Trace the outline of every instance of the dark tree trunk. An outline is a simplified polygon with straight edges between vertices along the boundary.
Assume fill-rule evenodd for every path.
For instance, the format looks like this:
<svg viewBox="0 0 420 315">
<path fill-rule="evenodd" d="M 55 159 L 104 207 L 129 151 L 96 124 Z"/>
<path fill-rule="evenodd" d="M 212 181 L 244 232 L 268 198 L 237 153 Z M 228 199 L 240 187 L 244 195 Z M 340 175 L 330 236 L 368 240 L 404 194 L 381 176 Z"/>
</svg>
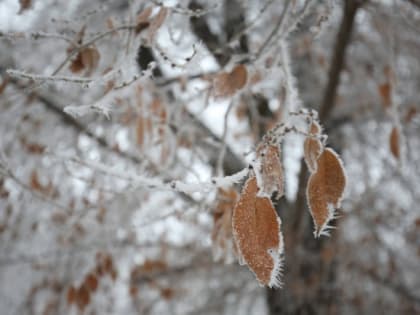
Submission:
<svg viewBox="0 0 420 315">
<path fill-rule="evenodd" d="M 305 165 L 302 161 L 299 179 L 299 186 L 297 198 L 294 205 L 288 205 L 287 209 L 277 209 L 285 216 L 284 223 L 285 247 L 286 258 L 284 274 L 284 288 L 277 290 L 267 289 L 267 301 L 270 315 L 293 314 L 338 314 L 340 290 L 336 284 L 336 271 L 337 258 L 334 254 L 336 243 L 333 231 L 331 238 L 314 239 L 313 232 L 313 222 L 307 209 L 305 192 L 308 173 Z M 344 64 L 345 51 L 349 43 L 356 13 L 361 3 L 356 0 L 344 0 L 343 14 L 331 61 L 328 81 L 319 110 L 320 119 L 322 124 L 328 126 L 328 121 L 334 107 L 337 88 L 339 84 L 340 74 Z M 341 150 L 339 143 L 334 143 L 334 150 Z M 335 130 L 328 130 L 330 135 Z"/>
</svg>

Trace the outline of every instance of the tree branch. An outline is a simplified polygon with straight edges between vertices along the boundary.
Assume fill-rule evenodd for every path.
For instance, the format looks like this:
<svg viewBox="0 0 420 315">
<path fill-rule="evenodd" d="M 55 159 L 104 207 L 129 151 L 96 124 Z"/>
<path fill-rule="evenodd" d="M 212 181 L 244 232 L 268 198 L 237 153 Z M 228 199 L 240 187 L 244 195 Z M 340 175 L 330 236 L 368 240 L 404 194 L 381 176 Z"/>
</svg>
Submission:
<svg viewBox="0 0 420 315">
<path fill-rule="evenodd" d="M 335 99 L 337 88 L 340 82 L 340 75 L 344 65 L 346 49 L 350 41 L 356 14 L 361 5 L 358 0 L 345 0 L 344 4 L 342 21 L 338 32 L 333 55 L 328 76 L 328 82 L 319 110 L 319 115 L 320 121 L 324 123 L 329 117 L 335 105 Z"/>
</svg>

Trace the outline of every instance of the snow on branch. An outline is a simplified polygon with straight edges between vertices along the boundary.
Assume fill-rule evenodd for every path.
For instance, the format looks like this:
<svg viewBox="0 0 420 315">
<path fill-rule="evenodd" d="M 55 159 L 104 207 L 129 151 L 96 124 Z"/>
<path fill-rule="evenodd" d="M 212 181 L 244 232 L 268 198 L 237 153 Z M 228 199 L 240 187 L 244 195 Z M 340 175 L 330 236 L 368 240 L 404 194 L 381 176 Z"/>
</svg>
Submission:
<svg viewBox="0 0 420 315">
<path fill-rule="evenodd" d="M 9 76 L 17 78 L 21 78 L 30 79 L 34 81 L 62 81 L 70 83 L 85 84 L 91 83 L 94 79 L 80 77 L 70 76 L 40 75 L 36 74 L 28 73 L 22 71 L 11 69 L 6 70 L 6 72 Z"/>
<path fill-rule="evenodd" d="M 179 4 L 174 6 L 168 7 L 166 7 L 164 3 L 161 1 L 155 0 L 151 0 L 152 3 L 158 6 L 164 6 L 175 13 L 192 17 L 196 17 L 197 18 L 208 14 L 217 9 L 220 5 L 219 3 L 216 3 L 212 5 L 207 9 L 203 9 L 199 8 L 191 9 L 183 7 L 182 8 Z"/>
<path fill-rule="evenodd" d="M 71 105 L 64 107 L 63 111 L 68 114 L 76 118 L 81 117 L 93 112 L 98 113 L 103 115 L 108 119 L 110 119 L 111 106 L 109 105 L 91 104 L 93 105 Z"/>
<path fill-rule="evenodd" d="M 6 33 L 0 32 L 0 37 L 2 37 L 13 40 L 18 39 L 30 39 L 34 40 L 43 39 L 54 39 L 63 40 L 72 44 L 74 44 L 74 40 L 70 37 L 67 36 L 63 34 L 55 33 L 50 33 L 41 31 L 37 31 L 35 32 L 27 32 L 29 33 L 21 32 L 8 32 Z"/>
<path fill-rule="evenodd" d="M 218 188 L 225 188 L 241 181 L 249 174 L 249 168 L 246 168 L 232 175 L 223 177 L 214 177 L 210 179 L 210 181 L 191 183 L 186 183 L 180 180 L 164 181 L 158 179 L 123 171 L 97 161 L 91 161 L 83 160 L 73 157 L 72 158 L 55 155 L 66 161 L 70 161 L 79 164 L 83 165 L 106 175 L 113 176 L 127 181 L 135 186 L 139 186 L 151 189 L 167 190 L 186 193 L 189 194 L 197 192 L 206 193 Z"/>
<path fill-rule="evenodd" d="M 296 110 L 294 109 L 301 107 L 301 102 L 298 91 L 296 78 L 294 76 L 291 69 L 291 62 L 287 43 L 284 39 L 280 43 L 280 51 L 282 62 L 282 66 L 284 73 L 285 78 L 286 98 L 286 107 L 288 111 Z"/>
</svg>

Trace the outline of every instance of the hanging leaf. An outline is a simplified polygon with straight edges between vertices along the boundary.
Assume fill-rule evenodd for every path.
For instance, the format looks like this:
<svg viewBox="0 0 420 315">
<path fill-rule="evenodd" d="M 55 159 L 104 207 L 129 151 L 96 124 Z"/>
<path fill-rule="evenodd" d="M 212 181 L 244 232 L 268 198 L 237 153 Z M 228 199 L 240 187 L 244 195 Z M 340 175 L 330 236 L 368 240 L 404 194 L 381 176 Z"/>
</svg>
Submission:
<svg viewBox="0 0 420 315">
<path fill-rule="evenodd" d="M 280 228 L 281 226 L 281 221 L 276 212 L 270 199 L 266 197 L 257 197 L 258 189 L 256 177 L 254 176 L 247 180 L 242 191 L 240 198 L 235 207 L 233 212 L 232 223 L 234 238 L 240 255 L 243 260 L 253 272 L 260 283 L 272 287 L 279 287 L 281 284 L 280 279 L 280 275 L 282 264 L 283 242 Z"/>
<path fill-rule="evenodd" d="M 393 127 L 391 132 L 389 140 L 390 150 L 393 155 L 396 159 L 399 159 L 400 157 L 400 142 L 399 131 L 397 127 Z"/>
<path fill-rule="evenodd" d="M 407 123 L 410 123 L 413 119 L 418 113 L 418 111 L 416 107 L 412 106 L 410 106 L 407 111 L 405 115 L 405 119 L 403 120 Z M 1 90 L 0 93 L 1 95 Z"/>
<path fill-rule="evenodd" d="M 258 185 L 261 189 L 258 193 L 259 196 L 264 196 L 270 198 L 275 191 L 276 195 L 276 199 L 280 199 L 284 194 L 284 179 L 283 170 L 279 154 L 279 150 L 277 146 L 273 145 L 262 145 L 257 151 L 258 162 L 258 166 L 256 169 L 257 181 Z"/>
<path fill-rule="evenodd" d="M 5 78 L 0 85 L 0 96 L 6 88 L 9 82 L 9 79 L 7 78 Z"/>
<path fill-rule="evenodd" d="M 163 24 L 168 14 L 168 10 L 166 7 L 162 6 L 159 11 L 150 21 L 149 29 L 148 30 L 148 38 L 151 44 L 152 42 L 153 44 L 156 35 L 158 31 Z"/>
<path fill-rule="evenodd" d="M 91 75 L 93 71 L 97 68 L 99 62 L 100 56 L 99 52 L 96 47 L 92 46 L 93 47 L 88 47 L 80 51 L 76 57 L 73 61 L 70 66 L 70 70 L 75 73 L 85 70 L 87 76 Z"/>
<path fill-rule="evenodd" d="M 218 201 L 213 216 L 214 223 L 211 237 L 212 241 L 212 249 L 214 260 L 217 261 L 223 260 L 227 263 L 231 262 L 236 254 L 237 250 L 234 241 L 233 243 L 232 226 L 232 215 L 233 209 L 240 195 L 232 188 L 228 190 L 219 189 L 218 194 Z"/>
<path fill-rule="evenodd" d="M 136 139 L 137 143 L 140 148 L 144 148 L 147 143 L 148 145 L 149 138 L 152 132 L 152 121 L 150 117 L 147 117 L 141 116 L 137 119 L 136 128 Z"/>
<path fill-rule="evenodd" d="M 83 311 L 85 308 L 90 302 L 90 295 L 89 291 L 85 285 L 83 284 L 82 284 L 77 291 L 76 297 L 76 301 L 75 301 L 79 309 L 79 310 Z"/>
<path fill-rule="evenodd" d="M 381 98 L 383 106 L 386 108 L 388 108 L 390 107 L 392 102 L 391 97 L 391 84 L 388 82 L 381 84 L 378 87 L 378 92 Z"/>
<path fill-rule="evenodd" d="M 32 0 L 19 0 L 20 8 L 19 12 L 18 13 L 19 15 L 22 14 L 22 13 L 30 8 L 31 8 L 32 4 Z"/>
<path fill-rule="evenodd" d="M 149 7 L 145 9 L 137 16 L 136 26 L 135 30 L 136 34 L 138 34 L 143 30 L 150 26 L 149 18 L 152 12 L 153 7 Z"/>
<path fill-rule="evenodd" d="M 342 164 L 337 154 L 332 149 L 326 148 L 317 161 L 317 166 L 316 170 L 309 178 L 307 188 L 307 198 L 310 210 L 315 226 L 314 237 L 318 237 L 321 235 L 328 235 L 327 229 L 329 228 L 328 224 L 334 217 L 335 209 L 340 207 L 340 206 L 346 183 L 346 178 Z"/>
<path fill-rule="evenodd" d="M 72 286 L 70 286 L 67 291 L 67 302 L 69 305 L 73 303 L 75 303 L 78 294 L 77 289 Z"/>
<path fill-rule="evenodd" d="M 313 121 L 310 126 L 309 132 L 311 136 L 306 137 L 304 144 L 304 159 L 308 168 L 311 173 L 316 171 L 317 165 L 317 160 L 321 154 L 323 149 L 323 145 L 319 139 L 312 137 L 313 136 L 318 136 L 321 132 L 321 128 L 319 124 L 315 121 Z"/>
<path fill-rule="evenodd" d="M 98 287 L 98 280 L 95 274 L 91 273 L 87 274 L 84 281 L 84 285 L 89 291 L 94 292 Z"/>
<path fill-rule="evenodd" d="M 214 96 L 222 98 L 231 96 L 241 89 L 246 85 L 247 81 L 248 74 L 246 66 L 242 64 L 238 64 L 231 72 L 223 72 L 217 75 L 216 76 L 213 81 L 214 92 Z"/>
</svg>

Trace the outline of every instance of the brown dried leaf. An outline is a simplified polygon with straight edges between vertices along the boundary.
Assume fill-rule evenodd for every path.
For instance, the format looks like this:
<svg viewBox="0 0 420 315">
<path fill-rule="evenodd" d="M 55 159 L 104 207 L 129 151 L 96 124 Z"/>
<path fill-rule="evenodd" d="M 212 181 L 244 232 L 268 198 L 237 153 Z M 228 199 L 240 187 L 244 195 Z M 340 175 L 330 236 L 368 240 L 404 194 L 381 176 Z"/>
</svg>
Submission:
<svg viewBox="0 0 420 315">
<path fill-rule="evenodd" d="M 238 64 L 231 72 L 223 72 L 215 76 L 214 81 L 213 79 L 214 95 L 216 97 L 220 97 L 222 98 L 231 96 L 241 89 L 246 85 L 247 81 L 248 74 L 246 66 L 242 64 Z"/>
<path fill-rule="evenodd" d="M 165 261 L 161 260 L 152 260 L 146 259 L 144 263 L 141 265 L 135 266 L 131 271 L 130 276 L 130 280 L 133 284 L 134 283 L 138 280 L 137 279 L 142 277 L 145 275 L 149 275 L 167 270 L 168 267 Z"/>
<path fill-rule="evenodd" d="M 257 171 L 257 181 L 259 188 L 260 186 L 259 196 L 265 196 L 271 198 L 272 194 L 276 191 L 276 199 L 280 199 L 284 194 L 284 179 L 283 170 L 279 154 L 279 150 L 277 146 L 271 145 L 262 145 L 257 151 L 259 161 L 259 165 Z"/>
<path fill-rule="evenodd" d="M 329 228 L 328 224 L 334 217 L 335 209 L 340 207 L 341 200 L 343 195 L 346 183 L 346 178 L 342 164 L 337 154 L 331 148 L 326 148 L 318 159 L 316 171 L 309 177 L 307 188 L 307 198 L 310 210 L 315 226 L 315 236 L 318 237 L 322 234 L 328 235 L 327 229 Z"/>
<path fill-rule="evenodd" d="M 218 194 L 218 201 L 213 216 L 214 223 L 211 237 L 212 241 L 212 250 L 215 261 L 219 261 L 223 259 L 227 264 L 236 254 L 236 249 L 233 242 L 232 225 L 232 213 L 239 196 L 235 189 L 232 188 L 228 190 L 219 189 Z"/>
<path fill-rule="evenodd" d="M 168 14 L 168 10 L 166 7 L 162 6 L 161 7 L 159 11 L 156 15 L 156 16 L 151 19 L 148 32 L 149 30 L 148 36 L 151 43 L 154 41 L 156 34 L 159 29 L 163 24 Z"/>
<path fill-rule="evenodd" d="M 70 304 L 74 303 L 76 300 L 77 291 L 72 285 L 67 291 L 67 303 Z"/>
<path fill-rule="evenodd" d="M 307 166 L 310 172 L 315 172 L 317 168 L 317 160 L 321 154 L 323 149 L 322 143 L 319 139 L 308 136 L 304 142 L 304 158 Z M 320 134 L 321 128 L 317 122 L 313 121 L 310 126 L 310 131 L 309 131 L 311 135 L 316 136 Z"/>
<path fill-rule="evenodd" d="M 112 17 L 108 17 L 106 20 L 106 24 L 108 29 L 111 30 L 114 28 L 114 24 L 113 19 Z"/>
<path fill-rule="evenodd" d="M 118 276 L 118 272 L 114 267 L 110 272 L 110 276 L 113 281 L 115 281 Z"/>
<path fill-rule="evenodd" d="M 7 78 L 5 78 L 0 85 L 0 96 L 3 93 L 7 86 L 9 82 L 9 79 Z"/>
<path fill-rule="evenodd" d="M 96 47 L 92 46 L 93 47 L 88 47 L 81 51 L 81 56 L 83 65 L 84 65 L 87 70 L 86 75 L 90 75 L 97 67 L 99 62 L 100 56 L 99 52 Z"/>
<path fill-rule="evenodd" d="M 19 12 L 18 13 L 18 14 L 22 14 L 24 11 L 29 9 L 32 5 L 32 0 L 19 0 L 20 8 Z"/>
<path fill-rule="evenodd" d="M 136 140 L 139 147 L 142 148 L 145 141 L 145 126 L 144 119 L 143 117 L 139 117 L 137 121 L 136 128 Z"/>
<path fill-rule="evenodd" d="M 106 273 L 111 273 L 113 271 L 114 267 L 113 259 L 111 255 L 109 254 L 104 254 L 102 260 L 102 262 L 105 274 Z"/>
<path fill-rule="evenodd" d="M 147 137 L 151 134 L 152 130 L 152 121 L 150 117 L 146 117 L 140 116 L 137 121 L 136 128 L 136 140 L 139 147 L 142 148 L 146 145 Z"/>
<path fill-rule="evenodd" d="M 78 53 L 76 57 L 72 62 L 70 65 L 70 71 L 74 73 L 77 73 L 83 70 L 84 68 L 84 66 L 82 60 L 81 53 Z"/>
<path fill-rule="evenodd" d="M 34 142 L 28 142 L 26 138 L 22 137 L 20 140 L 22 145 L 25 149 L 25 150 L 31 154 L 35 154 L 36 155 L 44 153 L 46 148 L 45 146 Z"/>
<path fill-rule="evenodd" d="M 138 287 L 137 287 L 133 285 L 131 287 L 130 285 L 129 293 L 132 298 L 134 298 L 138 293 Z"/>
<path fill-rule="evenodd" d="M 30 187 L 34 190 L 38 191 L 44 194 L 48 194 L 52 193 L 53 189 L 51 182 L 50 181 L 47 185 L 43 185 L 39 179 L 38 174 L 36 170 L 34 170 L 31 172 L 30 183 Z"/>
<path fill-rule="evenodd" d="M 381 84 L 378 87 L 378 92 L 381 98 L 383 106 L 388 109 L 391 105 L 391 84 L 388 82 L 385 83 Z"/>
<path fill-rule="evenodd" d="M 320 135 L 322 131 L 322 127 L 320 125 L 317 121 L 313 120 L 309 128 L 309 133 L 313 134 L 314 135 Z"/>
<path fill-rule="evenodd" d="M 96 276 L 92 273 L 88 273 L 90 274 L 87 274 L 84 280 L 84 285 L 88 290 L 92 292 L 96 291 L 96 290 L 98 286 L 98 280 Z"/>
<path fill-rule="evenodd" d="M 404 119 L 406 123 L 408 123 L 412 121 L 414 117 L 418 114 L 418 111 L 416 107 L 412 106 L 407 110 L 405 117 L 405 119 Z M 1 91 L 0 93 L 1 95 Z"/>
<path fill-rule="evenodd" d="M 86 29 L 86 25 L 83 25 L 80 30 L 75 36 L 72 43 L 69 46 L 66 51 L 67 51 L 68 54 L 74 53 L 72 52 L 79 47 L 77 45 L 83 45 L 82 44 Z M 78 44 L 76 45 L 74 44 Z"/>
<path fill-rule="evenodd" d="M 97 67 L 99 62 L 100 56 L 100 54 L 96 47 L 92 46 L 93 47 L 88 47 L 82 50 L 78 53 L 76 57 L 73 61 L 70 66 L 70 70 L 75 73 L 85 70 L 87 76 L 91 75 L 91 74 Z"/>
<path fill-rule="evenodd" d="M 256 177 L 254 176 L 247 180 L 242 191 L 240 198 L 234 209 L 232 221 L 233 232 L 234 238 L 240 254 L 243 260 L 254 273 L 260 283 L 272 287 L 279 287 L 281 284 L 279 279 L 280 275 L 282 261 L 281 256 L 283 252 L 283 241 L 280 228 L 281 226 L 281 221 L 276 212 L 270 199 L 266 197 L 257 197 L 258 189 Z"/>
<path fill-rule="evenodd" d="M 140 12 L 141 13 L 137 16 L 136 27 L 135 31 L 137 35 L 138 34 L 145 29 L 150 26 L 150 24 L 149 19 L 152 12 L 153 7 L 149 7 Z"/>
<path fill-rule="evenodd" d="M 393 127 L 391 132 L 389 140 L 390 150 L 393 155 L 396 159 L 399 159 L 400 157 L 400 143 L 399 139 L 400 139 L 399 135 L 399 131 L 397 127 Z"/>
<path fill-rule="evenodd" d="M 163 299 L 168 300 L 170 300 L 174 298 L 176 294 L 176 291 L 173 289 L 169 287 L 165 287 L 160 289 L 160 293 Z"/>
<path fill-rule="evenodd" d="M 85 285 L 81 285 L 79 289 L 77 290 L 76 301 L 77 305 L 80 310 L 84 310 L 84 309 L 90 302 L 90 295 L 89 291 L 86 287 Z"/>
<path fill-rule="evenodd" d="M 245 85 L 247 81 L 247 69 L 245 65 L 241 64 L 239 64 L 232 70 L 229 76 L 230 81 L 231 80 L 233 87 L 237 90 L 238 90 L 242 89 Z"/>
</svg>

